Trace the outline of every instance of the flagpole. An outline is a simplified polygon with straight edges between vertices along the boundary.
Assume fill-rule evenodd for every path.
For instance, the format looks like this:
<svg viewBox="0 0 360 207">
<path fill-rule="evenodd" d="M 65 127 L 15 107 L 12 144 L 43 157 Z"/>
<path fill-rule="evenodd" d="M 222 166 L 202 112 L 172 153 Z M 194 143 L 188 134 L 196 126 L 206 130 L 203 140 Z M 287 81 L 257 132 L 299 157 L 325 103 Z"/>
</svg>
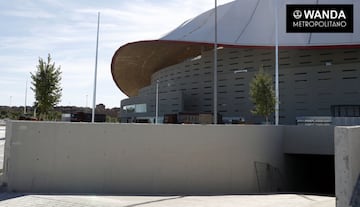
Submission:
<svg viewBox="0 0 360 207">
<path fill-rule="evenodd" d="M 95 116 L 96 94 L 97 77 L 97 72 L 98 56 L 98 50 L 99 34 L 99 30 L 100 16 L 100 12 L 98 12 L 98 16 L 97 33 L 96 50 L 95 65 L 94 80 L 93 97 L 92 115 L 92 123 L 96 122 L 95 121 Z"/>
</svg>

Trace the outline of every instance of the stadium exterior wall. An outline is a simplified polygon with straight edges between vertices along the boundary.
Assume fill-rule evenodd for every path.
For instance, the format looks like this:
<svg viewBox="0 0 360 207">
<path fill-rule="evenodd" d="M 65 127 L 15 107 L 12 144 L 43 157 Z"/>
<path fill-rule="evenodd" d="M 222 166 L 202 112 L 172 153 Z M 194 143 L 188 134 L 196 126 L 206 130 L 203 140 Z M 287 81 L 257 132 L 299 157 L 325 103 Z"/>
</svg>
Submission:
<svg viewBox="0 0 360 207">
<path fill-rule="evenodd" d="M 307 116 L 332 116 L 331 107 L 335 105 L 350 105 L 359 106 L 360 100 L 360 48 L 323 48 L 295 48 L 281 49 L 279 58 L 280 110 L 280 124 L 296 124 L 296 117 Z M 159 80 L 159 112 L 160 116 L 182 112 L 212 113 L 213 105 L 213 82 L 212 78 L 213 62 L 213 51 L 204 51 L 201 55 L 178 64 L 167 67 L 153 74 L 151 78 L 151 85 L 140 89 L 139 95 L 122 101 L 122 107 L 133 104 L 147 104 L 146 114 L 140 114 L 123 110 L 120 115 L 123 122 L 128 122 L 139 117 L 148 117 L 151 121 L 155 116 L 155 93 L 156 81 Z M 267 48 L 223 48 L 218 50 L 218 111 L 226 119 L 243 117 L 247 123 L 258 123 L 263 122 L 263 118 L 251 115 L 252 104 L 249 98 L 249 83 L 261 66 L 269 74 L 274 75 L 274 50 L 271 46 Z M 359 116 L 359 109 L 353 109 L 355 114 L 351 113 L 347 116 Z M 238 73 L 233 73 L 238 70 L 245 70 L 248 72 Z"/>
</svg>

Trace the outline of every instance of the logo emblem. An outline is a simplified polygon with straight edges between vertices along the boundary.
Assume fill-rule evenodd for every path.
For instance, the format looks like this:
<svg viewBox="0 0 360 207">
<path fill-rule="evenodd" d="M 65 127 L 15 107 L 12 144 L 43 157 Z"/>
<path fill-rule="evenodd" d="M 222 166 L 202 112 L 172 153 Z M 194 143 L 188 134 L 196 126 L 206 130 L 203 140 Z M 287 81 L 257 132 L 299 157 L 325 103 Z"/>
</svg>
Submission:
<svg viewBox="0 0 360 207">
<path fill-rule="evenodd" d="M 299 10 L 295 10 L 293 13 L 293 17 L 296 19 L 300 19 L 302 16 L 302 12 Z"/>
</svg>

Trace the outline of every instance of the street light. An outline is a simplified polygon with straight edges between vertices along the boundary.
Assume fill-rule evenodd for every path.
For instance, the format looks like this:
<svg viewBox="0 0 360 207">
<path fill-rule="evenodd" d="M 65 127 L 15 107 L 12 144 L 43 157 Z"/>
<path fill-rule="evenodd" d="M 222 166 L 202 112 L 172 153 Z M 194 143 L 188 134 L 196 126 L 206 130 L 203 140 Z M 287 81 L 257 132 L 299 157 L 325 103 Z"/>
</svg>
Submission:
<svg viewBox="0 0 360 207">
<path fill-rule="evenodd" d="M 213 93 L 214 98 L 213 103 L 214 110 L 213 113 L 214 119 L 213 121 L 216 126 L 217 122 L 217 37 L 218 33 L 217 22 L 217 0 L 215 0 L 214 17 L 215 28 L 214 35 L 214 60 L 213 81 Z"/>
<path fill-rule="evenodd" d="M 25 94 L 25 99 L 24 112 L 24 116 L 27 112 L 27 90 L 28 80 L 26 81 Z"/>
<path fill-rule="evenodd" d="M 156 113 L 155 120 L 155 124 L 158 124 L 158 118 L 159 102 L 159 80 L 156 80 Z"/>
<path fill-rule="evenodd" d="M 97 32 L 96 47 L 95 65 L 94 76 L 94 80 L 93 97 L 92 114 L 92 123 L 96 122 L 95 121 L 95 114 L 96 96 L 96 92 L 97 78 L 97 74 L 98 56 L 98 51 L 99 35 L 100 17 L 100 12 L 98 12 Z"/>
<path fill-rule="evenodd" d="M 276 0 L 275 11 L 275 125 L 278 125 L 279 123 L 279 71 L 278 54 L 278 49 L 279 45 L 278 34 L 278 0 Z"/>
<path fill-rule="evenodd" d="M 156 117 L 155 124 L 158 124 L 159 108 L 159 84 L 164 82 L 157 80 L 156 81 L 156 98 L 155 96 L 156 101 L 155 105 L 156 109 L 156 115 L 155 115 Z M 172 82 L 167 82 L 167 85 L 165 86 L 170 87 L 172 84 Z"/>
</svg>

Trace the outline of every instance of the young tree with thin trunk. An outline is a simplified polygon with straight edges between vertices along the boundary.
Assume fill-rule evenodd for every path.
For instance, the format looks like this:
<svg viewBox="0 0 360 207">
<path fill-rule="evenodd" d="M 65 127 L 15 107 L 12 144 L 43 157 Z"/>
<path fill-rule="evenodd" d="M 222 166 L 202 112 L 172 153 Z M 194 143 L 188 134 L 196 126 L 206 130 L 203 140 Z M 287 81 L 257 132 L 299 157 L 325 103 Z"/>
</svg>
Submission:
<svg viewBox="0 0 360 207">
<path fill-rule="evenodd" d="M 254 104 L 254 108 L 251 112 L 256 115 L 259 115 L 265 117 L 265 120 L 267 124 L 269 121 L 269 116 L 274 112 L 275 102 L 275 93 L 273 87 L 273 81 L 271 76 L 263 70 L 263 69 L 262 65 L 259 70 L 260 71 L 255 74 L 255 76 L 250 84 L 250 98 L 251 100 Z"/>
<path fill-rule="evenodd" d="M 31 73 L 32 85 L 31 89 L 35 94 L 35 102 L 34 104 L 36 108 L 38 114 L 41 119 L 47 119 L 52 112 L 54 107 L 60 102 L 62 93 L 61 82 L 61 67 L 55 67 L 55 62 L 52 62 L 50 54 L 49 53 L 46 61 L 39 57 L 39 63 L 35 72 L 36 73 Z"/>
</svg>

